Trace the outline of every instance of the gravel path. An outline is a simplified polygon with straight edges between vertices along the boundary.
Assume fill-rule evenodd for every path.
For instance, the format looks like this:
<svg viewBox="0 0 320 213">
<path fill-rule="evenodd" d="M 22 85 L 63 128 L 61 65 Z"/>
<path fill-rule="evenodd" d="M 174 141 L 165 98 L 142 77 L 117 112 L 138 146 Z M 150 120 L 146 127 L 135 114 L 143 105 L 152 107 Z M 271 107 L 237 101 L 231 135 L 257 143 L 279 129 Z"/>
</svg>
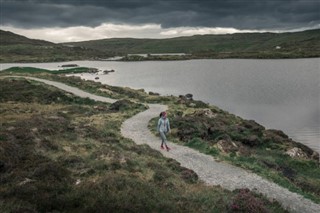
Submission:
<svg viewBox="0 0 320 213">
<path fill-rule="evenodd" d="M 169 142 L 169 146 L 173 149 L 169 152 L 165 151 L 161 151 L 165 157 L 172 158 L 180 162 L 182 166 L 191 169 L 196 172 L 202 181 L 209 185 L 220 185 L 224 188 L 231 190 L 239 188 L 248 188 L 252 190 L 263 194 L 271 199 L 275 199 L 291 212 L 304 213 L 316 213 L 320 212 L 320 205 L 316 204 L 309 200 L 304 198 L 301 196 L 262 178 L 259 176 L 237 167 L 221 162 L 215 161 L 213 157 L 206 155 L 187 147 L 174 144 Z M 124 137 L 132 139 L 136 144 L 147 144 L 152 148 L 160 151 L 160 139 L 152 134 L 148 128 L 148 122 L 159 114 L 159 112 L 166 110 L 167 106 L 156 104 L 149 104 L 149 109 L 134 116 L 123 123 L 121 127 L 121 132 Z M 56 87 L 81 97 L 85 97 L 100 101 L 113 103 L 117 100 L 94 95 L 64 84 L 56 82 L 29 77 L 24 77 L 26 78 L 42 82 Z"/>
</svg>

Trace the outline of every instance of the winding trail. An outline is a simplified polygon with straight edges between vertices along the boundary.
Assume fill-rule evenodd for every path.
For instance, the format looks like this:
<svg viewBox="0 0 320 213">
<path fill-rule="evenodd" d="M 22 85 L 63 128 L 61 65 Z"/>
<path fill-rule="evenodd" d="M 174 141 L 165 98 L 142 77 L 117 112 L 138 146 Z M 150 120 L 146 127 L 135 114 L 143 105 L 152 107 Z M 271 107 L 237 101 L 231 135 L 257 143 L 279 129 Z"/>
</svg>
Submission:
<svg viewBox="0 0 320 213">
<path fill-rule="evenodd" d="M 226 189 L 233 190 L 239 188 L 248 188 L 259 193 L 263 194 L 269 198 L 274 199 L 281 203 L 283 207 L 287 209 L 291 212 L 302 213 L 316 213 L 320 212 L 320 205 L 313 202 L 276 184 L 264 179 L 257 175 L 240 168 L 221 162 L 215 161 L 213 157 L 206 155 L 187 147 L 174 144 L 169 142 L 169 146 L 173 149 L 170 152 L 162 151 L 161 152 L 165 157 L 172 158 L 180 162 L 182 166 L 191 169 L 196 172 L 202 181 L 209 185 L 219 185 Z M 166 110 L 168 106 L 157 104 L 148 104 L 149 109 L 134 116 L 125 121 L 121 127 L 121 133 L 124 137 L 132 139 L 137 144 L 148 144 L 152 149 L 160 150 L 160 139 L 153 135 L 148 128 L 148 122 L 162 111 Z M 22 77 L 24 78 L 39 81 L 51 85 L 68 92 L 81 97 L 88 98 L 99 101 L 112 103 L 116 101 L 115 99 L 106 98 L 88 93 L 74 87 L 68 86 L 64 84 L 47 80 L 30 77 Z M 21 76 L 5 76 L 8 77 L 16 77 L 21 78 Z"/>
</svg>

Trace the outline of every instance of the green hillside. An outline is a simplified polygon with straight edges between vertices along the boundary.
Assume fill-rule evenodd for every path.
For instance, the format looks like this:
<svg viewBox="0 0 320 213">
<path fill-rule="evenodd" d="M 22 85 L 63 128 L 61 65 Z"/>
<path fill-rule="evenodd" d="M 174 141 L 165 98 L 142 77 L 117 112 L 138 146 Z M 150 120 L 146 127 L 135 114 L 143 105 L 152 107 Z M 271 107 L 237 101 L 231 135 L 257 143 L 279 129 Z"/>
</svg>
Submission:
<svg viewBox="0 0 320 213">
<path fill-rule="evenodd" d="M 104 59 L 116 55 L 121 55 L 143 53 L 187 53 L 190 55 L 184 56 L 151 56 L 147 58 L 137 57 L 126 57 L 122 60 L 173 60 L 205 58 L 295 58 L 320 57 L 320 30 L 313 30 L 291 33 L 250 33 L 219 35 L 198 35 L 187 37 L 181 37 L 166 39 L 146 39 L 118 38 L 97 40 L 78 42 L 57 44 L 46 41 L 32 39 L 6 31 L 0 30 L 0 63 L 13 62 L 48 62 L 78 60 L 95 60 Z"/>
<path fill-rule="evenodd" d="M 109 55 L 100 51 L 90 49 L 82 47 L 71 47 L 67 45 L 56 44 L 47 41 L 39 40 L 32 39 L 12 33 L 12 32 L 0 30 L 0 63 L 11 62 L 45 62 L 58 61 L 79 60 L 99 58 L 105 57 L 109 57 Z"/>
<path fill-rule="evenodd" d="M 216 58 L 226 57 L 249 58 L 264 57 L 268 58 L 305 57 L 320 57 L 320 30 L 309 30 L 309 31 L 290 33 L 246 33 L 238 34 L 216 35 L 198 35 L 187 37 L 181 37 L 166 39 L 139 39 L 127 38 L 95 40 L 89 41 L 69 43 L 68 44 L 105 51 L 112 51 L 120 54 L 149 53 L 186 53 L 193 54 L 193 57 L 198 57 L 205 58 L 210 57 Z"/>
</svg>

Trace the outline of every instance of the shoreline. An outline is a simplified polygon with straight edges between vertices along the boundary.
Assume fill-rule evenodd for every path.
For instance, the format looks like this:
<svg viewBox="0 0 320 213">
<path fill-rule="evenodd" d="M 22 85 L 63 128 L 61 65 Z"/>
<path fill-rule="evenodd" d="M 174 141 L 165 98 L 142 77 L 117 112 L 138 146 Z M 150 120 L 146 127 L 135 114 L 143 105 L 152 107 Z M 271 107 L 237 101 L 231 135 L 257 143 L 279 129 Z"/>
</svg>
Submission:
<svg viewBox="0 0 320 213">
<path fill-rule="evenodd" d="M 185 161 L 187 156 L 181 151 L 185 150 L 187 154 L 191 152 L 190 148 L 179 147 L 179 145 L 171 145 L 175 148 L 171 152 L 179 152 L 179 158 L 183 165 L 191 168 L 200 174 L 201 179 L 203 178 L 213 185 L 217 185 L 218 184 L 231 190 L 240 187 L 250 188 L 252 190 L 256 190 L 261 193 L 265 194 L 269 197 L 275 197 L 281 201 L 288 209 L 295 205 L 294 209 L 309 210 L 306 206 L 313 209 L 319 208 L 320 207 L 296 194 L 283 189 L 275 184 L 269 182 L 262 179 L 261 178 L 250 173 L 243 173 L 242 169 L 227 165 L 223 163 L 212 162 L 210 163 L 211 167 L 216 167 L 220 168 L 224 166 L 228 167 L 227 172 L 237 176 L 241 175 L 241 180 L 237 181 L 239 178 L 232 178 L 226 182 L 226 180 L 223 176 L 223 174 L 218 175 L 217 179 L 212 179 L 213 174 L 217 174 L 216 169 L 210 169 L 213 173 L 209 175 L 208 171 L 203 173 L 203 169 L 200 169 L 196 166 L 204 160 L 202 159 L 211 159 L 210 155 L 199 154 L 199 158 L 194 156 L 196 162 Z M 152 137 L 152 141 L 157 141 L 158 139 L 151 135 L 151 133 L 147 127 L 148 120 L 152 118 L 160 109 L 153 109 L 151 106 L 151 113 L 147 110 L 140 113 L 129 119 L 122 124 L 121 132 L 127 137 L 131 138 L 133 137 L 136 142 L 149 144 L 151 147 L 156 148 L 156 142 L 151 143 L 149 136 Z M 68 86 L 63 83 L 49 81 L 41 79 L 41 81 L 47 84 L 52 85 L 82 97 L 88 97 L 100 101 L 114 102 L 116 100 L 112 99 L 98 98 L 97 95 L 86 93 L 80 89 Z M 130 122 L 138 122 L 142 129 L 138 132 L 144 132 L 142 139 L 136 134 L 137 131 Z M 171 157 L 176 156 L 169 153 L 164 156 Z M 36 79 L 28 77 L 24 77 L 35 81 Z M 194 155 L 198 155 L 196 151 L 192 151 Z M 227 182 L 232 181 L 232 186 Z M 147 113 L 147 118 L 143 117 Z M 175 149 L 179 148 L 181 152 Z M 296 200 L 293 203 L 291 199 Z M 21 77 L 19 76 L 10 76 L 13 77 Z M 252 185 L 253 181 L 255 184 Z M 252 179 L 252 181 L 248 180 Z"/>
<path fill-rule="evenodd" d="M 272 58 L 272 57 L 268 58 L 250 57 L 218 57 L 214 58 L 206 57 L 183 58 L 179 59 L 149 59 L 147 58 L 139 60 L 124 60 L 118 59 L 120 60 L 116 60 L 100 59 L 102 60 L 96 59 L 89 59 L 91 58 L 85 59 L 77 59 L 62 61 L 52 61 L 54 60 L 43 61 L 0 61 L 0 65 L 3 64 L 20 64 L 45 63 L 67 63 L 77 61 L 88 61 L 95 62 L 93 61 L 102 62 L 144 62 L 153 61 L 157 62 L 161 61 L 165 62 L 170 61 L 179 61 L 200 60 L 289 60 L 310 59 L 320 59 L 320 56 L 314 56 L 310 57 L 276 57 Z"/>
<path fill-rule="evenodd" d="M 305 144 L 314 150 L 318 152 L 320 152 L 320 150 L 317 149 L 318 147 L 316 142 L 318 142 L 316 140 L 310 141 L 307 140 L 307 144 L 304 140 L 299 141 L 297 136 L 296 138 L 293 134 L 291 137 L 290 131 L 296 133 L 295 128 L 291 128 L 285 129 L 281 128 L 273 127 L 264 123 L 260 120 L 253 117 L 244 116 L 243 114 L 230 110 L 230 109 L 218 104 L 217 107 L 218 105 L 221 109 L 225 109 L 233 114 L 241 116 L 243 118 L 256 120 L 260 123 L 261 123 L 268 128 L 275 129 L 279 129 L 283 130 L 287 135 L 288 133 L 292 139 L 293 137 L 293 140 L 298 141 L 304 144 Z M 80 76 L 80 74 L 79 74 L 75 76 L 77 76 L 87 80 L 92 80 L 96 82 L 99 82 L 103 84 L 107 84 L 116 86 L 127 87 L 120 84 L 111 84 L 103 81 L 103 78 L 109 78 L 109 77 L 102 75 L 89 75 L 92 77 L 88 78 L 87 78 L 84 73 L 84 76 Z M 172 95 L 177 96 L 180 94 L 165 93 L 161 93 L 161 90 L 160 93 L 161 94 L 165 96 L 166 95 Z M 216 106 L 216 104 L 215 104 L 210 101 L 208 102 L 207 100 L 200 98 L 199 99 L 199 100 L 203 100 L 206 102 L 211 104 L 212 105 Z M 55 66 L 62 65 L 59 63 L 54 63 L 52 67 L 53 69 Z M 133 87 L 129 85 L 130 89 L 131 88 L 141 89 L 141 87 Z M 149 91 L 158 93 L 159 92 L 153 89 Z M 101 78 L 97 80 L 95 79 L 93 79 L 97 76 L 98 76 Z M 199 95 L 195 94 L 197 98 L 197 96 Z M 315 148 L 313 147 L 316 147 L 316 150 Z M 13 65 L 8 65 L 11 66 Z"/>
</svg>

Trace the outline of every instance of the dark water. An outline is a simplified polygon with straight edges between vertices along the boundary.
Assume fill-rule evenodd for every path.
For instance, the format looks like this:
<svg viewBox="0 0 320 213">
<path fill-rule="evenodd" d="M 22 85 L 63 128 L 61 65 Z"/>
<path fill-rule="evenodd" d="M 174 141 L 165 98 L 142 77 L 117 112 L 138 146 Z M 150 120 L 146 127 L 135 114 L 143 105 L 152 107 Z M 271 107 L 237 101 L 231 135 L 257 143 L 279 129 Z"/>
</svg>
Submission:
<svg viewBox="0 0 320 213">
<path fill-rule="evenodd" d="M 136 88 L 143 88 L 147 91 L 159 92 L 164 95 L 176 95 L 192 93 L 195 99 L 209 103 L 247 119 L 252 119 L 268 128 L 282 130 L 292 138 L 309 146 L 320 152 L 319 142 L 320 138 L 320 59 L 271 60 L 202 60 L 155 62 L 117 62 L 83 61 L 71 62 L 83 66 L 94 67 L 104 70 L 113 68 L 116 72 L 105 75 L 99 75 L 99 81 L 106 84 Z M 27 64 L 31 66 L 50 69 L 55 69 L 63 63 L 48 63 L 44 64 Z M 95 80 L 96 75 L 87 74 L 81 74 L 82 78 Z M 1 64 L 3 69 L 13 64 Z"/>
</svg>

